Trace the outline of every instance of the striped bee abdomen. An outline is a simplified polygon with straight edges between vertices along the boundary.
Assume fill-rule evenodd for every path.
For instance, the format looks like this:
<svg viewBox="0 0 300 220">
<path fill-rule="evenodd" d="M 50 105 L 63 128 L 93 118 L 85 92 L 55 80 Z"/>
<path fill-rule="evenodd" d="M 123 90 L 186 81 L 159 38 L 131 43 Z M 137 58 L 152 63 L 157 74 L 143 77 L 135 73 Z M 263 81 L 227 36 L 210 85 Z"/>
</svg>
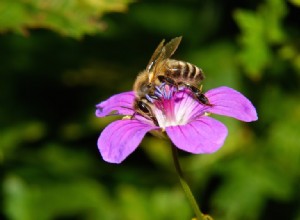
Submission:
<svg viewBox="0 0 300 220">
<path fill-rule="evenodd" d="M 165 75 L 172 78 L 178 82 L 185 82 L 193 84 L 199 84 L 200 82 L 204 80 L 204 75 L 201 69 L 194 65 L 190 63 L 182 61 L 179 61 L 171 59 L 167 60 L 167 67 L 165 71 Z"/>
</svg>

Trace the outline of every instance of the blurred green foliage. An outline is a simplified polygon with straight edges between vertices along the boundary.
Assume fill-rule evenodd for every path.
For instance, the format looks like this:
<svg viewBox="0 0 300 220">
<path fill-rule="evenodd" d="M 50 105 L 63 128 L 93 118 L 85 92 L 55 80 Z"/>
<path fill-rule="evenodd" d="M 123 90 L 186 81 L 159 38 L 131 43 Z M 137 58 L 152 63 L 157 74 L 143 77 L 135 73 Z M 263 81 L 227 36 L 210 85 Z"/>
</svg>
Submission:
<svg viewBox="0 0 300 220">
<path fill-rule="evenodd" d="M 111 1 L 107 0 L 34 0 L 2 0 L 0 4 L 0 32 L 12 31 L 27 34 L 28 29 L 33 28 L 47 28 L 67 36 L 75 37 L 76 38 L 81 37 L 85 34 L 94 34 L 104 29 L 104 23 L 100 20 L 104 13 L 115 11 L 125 11 L 130 0 L 115 0 Z"/>
<path fill-rule="evenodd" d="M 203 69 L 206 75 L 204 90 L 223 85 L 229 86 L 243 92 L 257 107 L 259 121 L 252 123 L 242 123 L 230 118 L 217 117 L 229 127 L 229 135 L 222 149 L 211 155 L 190 155 L 181 152 L 181 163 L 201 208 L 217 220 L 300 219 L 300 89 L 299 0 L 231 1 L 141 1 L 128 4 L 132 1 L 64 0 L 2 0 L 0 4 L 0 76 L 0 123 L 1 208 L 0 219 L 22 220 L 101 219 L 113 220 L 192 219 L 193 213 L 179 185 L 172 164 L 169 143 L 147 135 L 140 147 L 121 165 L 114 165 L 103 162 L 97 150 L 96 141 L 101 130 L 117 117 L 99 119 L 94 116 L 95 104 L 116 93 L 130 90 L 137 73 L 144 68 L 153 51 L 162 38 L 168 39 L 182 35 L 183 41 L 174 57 L 194 63 Z"/>
</svg>

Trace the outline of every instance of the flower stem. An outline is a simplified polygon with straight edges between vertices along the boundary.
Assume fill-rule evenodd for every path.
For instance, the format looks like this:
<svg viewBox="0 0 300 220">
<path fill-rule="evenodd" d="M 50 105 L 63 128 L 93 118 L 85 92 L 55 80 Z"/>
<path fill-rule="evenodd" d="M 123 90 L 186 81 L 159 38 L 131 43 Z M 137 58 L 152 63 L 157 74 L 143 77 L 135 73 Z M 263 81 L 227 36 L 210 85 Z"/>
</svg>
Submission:
<svg viewBox="0 0 300 220">
<path fill-rule="evenodd" d="M 196 216 L 197 220 L 207 220 L 212 219 L 211 217 L 203 214 L 200 209 L 195 199 L 189 186 L 183 176 L 183 172 L 182 172 L 178 158 L 178 154 L 177 149 L 173 144 L 172 147 L 172 154 L 175 167 L 177 173 L 179 177 L 180 183 L 186 196 L 188 199 L 193 209 Z"/>
</svg>

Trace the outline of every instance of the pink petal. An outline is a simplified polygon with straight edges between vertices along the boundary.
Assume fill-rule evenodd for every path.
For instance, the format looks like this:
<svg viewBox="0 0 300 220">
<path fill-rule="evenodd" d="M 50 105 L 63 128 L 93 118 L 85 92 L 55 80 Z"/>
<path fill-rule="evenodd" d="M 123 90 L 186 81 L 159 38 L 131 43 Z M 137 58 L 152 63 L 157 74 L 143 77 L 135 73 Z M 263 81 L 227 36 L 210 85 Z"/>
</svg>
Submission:
<svg viewBox="0 0 300 220">
<path fill-rule="evenodd" d="M 220 87 L 210 90 L 205 94 L 208 99 L 213 106 L 207 110 L 207 112 L 232 117 L 242 121 L 249 122 L 254 121 L 258 119 L 256 109 L 248 99 L 243 95 L 239 92 L 235 90 L 228 87 Z"/>
<path fill-rule="evenodd" d="M 202 116 L 202 117 L 185 125 L 173 126 L 167 127 L 166 131 L 172 142 L 180 149 L 188 152 L 197 154 L 206 153 L 212 153 L 218 150 L 222 146 L 224 142 L 228 132 L 226 126 L 220 122 L 210 117 L 206 116 Z"/>
<path fill-rule="evenodd" d="M 179 122 L 185 122 L 182 124 L 184 124 L 194 118 L 204 114 L 207 107 L 201 104 L 189 93 L 185 91 L 181 91 L 176 94 L 175 109 L 175 115 L 178 123 Z"/>
<path fill-rule="evenodd" d="M 149 124 L 143 123 L 137 120 L 124 119 L 126 120 L 118 120 L 108 125 L 102 132 L 98 140 L 98 148 L 104 160 L 111 163 L 120 163 L 137 148 L 140 143 L 147 132 L 155 128 L 154 126 Z"/>
<path fill-rule="evenodd" d="M 106 100 L 96 105 L 96 116 L 99 117 L 104 117 L 112 114 L 119 115 L 133 115 L 134 111 L 133 110 L 133 103 L 135 96 L 133 91 L 129 91 L 112 96 Z"/>
</svg>

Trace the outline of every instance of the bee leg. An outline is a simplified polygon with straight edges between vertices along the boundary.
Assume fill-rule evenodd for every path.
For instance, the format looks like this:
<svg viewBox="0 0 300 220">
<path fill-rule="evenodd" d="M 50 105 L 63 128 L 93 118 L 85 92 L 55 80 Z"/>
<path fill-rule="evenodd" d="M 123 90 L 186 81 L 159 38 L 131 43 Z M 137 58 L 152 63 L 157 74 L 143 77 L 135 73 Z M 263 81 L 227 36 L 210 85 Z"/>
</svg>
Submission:
<svg viewBox="0 0 300 220">
<path fill-rule="evenodd" d="M 138 112 L 134 112 L 130 117 L 130 120 L 132 120 L 135 116 L 137 113 Z"/>
<path fill-rule="evenodd" d="M 169 77 L 162 75 L 161 75 L 157 76 L 157 77 L 161 83 L 165 83 L 172 86 L 175 86 L 178 91 L 178 83 L 177 85 L 176 81 Z"/>
<path fill-rule="evenodd" d="M 150 118 L 156 126 L 159 126 L 158 122 L 156 118 L 157 117 L 151 116 L 149 116 Z"/>
<path fill-rule="evenodd" d="M 138 113 L 139 112 L 135 111 L 134 112 L 130 117 L 131 121 L 134 117 L 135 119 L 135 117 Z M 137 106 L 138 100 L 135 100 L 134 103 L 134 109 L 138 109 L 138 104 Z"/>
<path fill-rule="evenodd" d="M 194 86 L 187 84 L 184 85 L 194 94 L 194 95 L 197 100 L 201 103 L 205 105 L 211 105 L 207 97 L 203 94 L 201 90 L 202 90 L 202 85 L 200 89 L 199 89 Z"/>
<path fill-rule="evenodd" d="M 172 78 L 164 76 L 165 75 L 160 75 L 156 77 L 158 78 L 160 82 L 175 86 L 178 84 L 172 79 Z"/>
</svg>

